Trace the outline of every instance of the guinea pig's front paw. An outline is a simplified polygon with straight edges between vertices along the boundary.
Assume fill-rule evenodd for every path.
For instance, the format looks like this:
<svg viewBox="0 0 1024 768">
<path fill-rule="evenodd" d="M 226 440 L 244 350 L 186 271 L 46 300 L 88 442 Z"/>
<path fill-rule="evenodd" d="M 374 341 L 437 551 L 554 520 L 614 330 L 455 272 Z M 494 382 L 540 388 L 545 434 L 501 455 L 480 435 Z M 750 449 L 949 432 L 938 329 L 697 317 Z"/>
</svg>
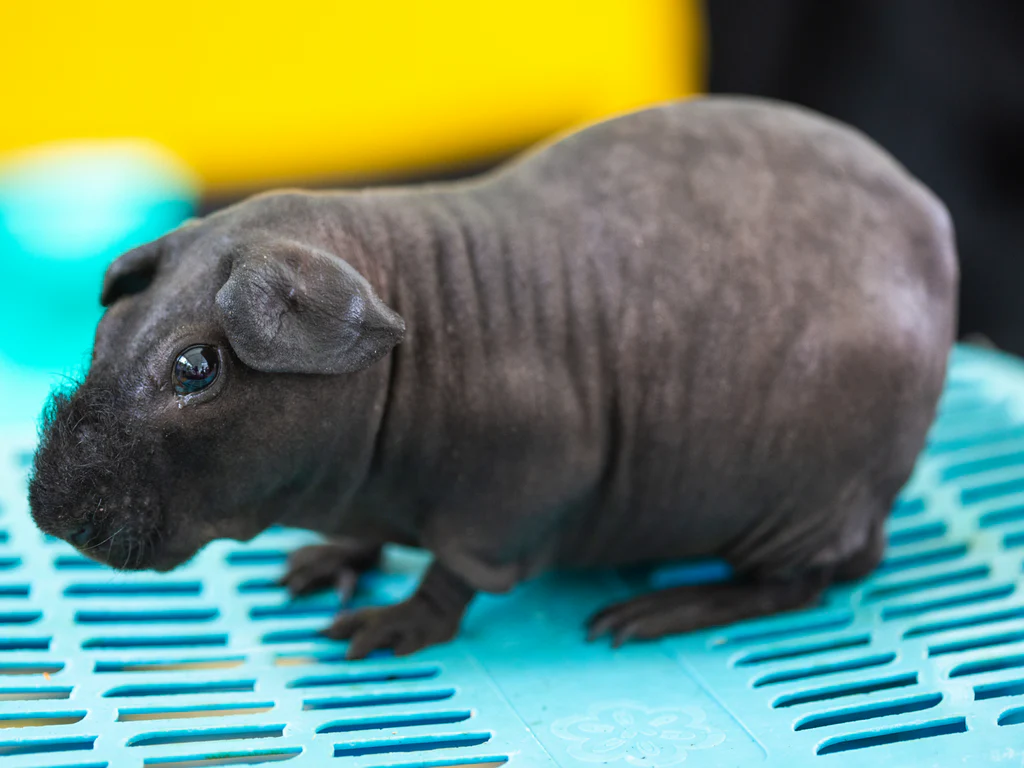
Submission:
<svg viewBox="0 0 1024 768">
<path fill-rule="evenodd" d="M 415 595 L 405 601 L 391 606 L 370 608 L 339 614 L 323 634 L 333 639 L 351 640 L 345 658 L 352 660 L 362 659 L 375 650 L 390 649 L 398 656 L 407 655 L 426 647 L 451 640 L 458 631 L 462 613 L 454 615 L 441 611 L 420 595 Z"/>
<path fill-rule="evenodd" d="M 296 550 L 288 558 L 287 571 L 280 581 L 294 597 L 334 586 L 337 590 L 344 606 L 354 594 L 360 574 L 376 566 L 379 562 L 381 550 L 379 545 L 346 539 L 340 539 L 329 543 L 306 546 Z"/>
</svg>

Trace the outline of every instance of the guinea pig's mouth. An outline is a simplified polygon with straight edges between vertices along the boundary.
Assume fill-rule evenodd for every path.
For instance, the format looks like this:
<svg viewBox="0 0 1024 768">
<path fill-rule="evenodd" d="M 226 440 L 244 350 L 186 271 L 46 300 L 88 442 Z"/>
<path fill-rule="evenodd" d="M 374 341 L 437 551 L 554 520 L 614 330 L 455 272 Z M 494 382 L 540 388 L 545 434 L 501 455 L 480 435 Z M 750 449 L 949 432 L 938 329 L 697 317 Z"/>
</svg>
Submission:
<svg viewBox="0 0 1024 768">
<path fill-rule="evenodd" d="M 120 524 L 111 520 L 109 525 L 101 526 L 97 523 L 88 522 L 64 538 L 85 556 L 119 570 L 169 570 L 186 561 L 189 557 L 173 557 L 163 543 L 163 537 L 159 529 L 143 532 L 128 524 Z"/>
<path fill-rule="evenodd" d="M 81 554 L 121 571 L 145 570 L 168 572 L 187 563 L 210 542 L 226 535 L 235 539 L 226 532 L 216 530 L 215 526 L 194 521 L 178 525 L 170 524 L 162 516 L 145 528 L 139 519 L 132 517 L 119 521 L 113 518 L 103 524 L 104 530 L 100 530 L 100 521 L 90 524 L 88 541 L 65 537 Z"/>
<path fill-rule="evenodd" d="M 218 538 L 233 538 L 240 541 L 250 540 L 259 531 L 236 531 L 219 533 L 208 526 L 198 525 L 183 526 L 181 531 L 163 524 L 147 529 L 141 528 L 138 520 L 121 521 L 111 520 L 104 522 L 97 521 L 86 523 L 72 533 L 49 531 L 72 544 L 80 553 L 96 561 L 120 571 L 152 570 L 163 573 L 171 571 L 187 563 L 207 544 Z"/>
</svg>

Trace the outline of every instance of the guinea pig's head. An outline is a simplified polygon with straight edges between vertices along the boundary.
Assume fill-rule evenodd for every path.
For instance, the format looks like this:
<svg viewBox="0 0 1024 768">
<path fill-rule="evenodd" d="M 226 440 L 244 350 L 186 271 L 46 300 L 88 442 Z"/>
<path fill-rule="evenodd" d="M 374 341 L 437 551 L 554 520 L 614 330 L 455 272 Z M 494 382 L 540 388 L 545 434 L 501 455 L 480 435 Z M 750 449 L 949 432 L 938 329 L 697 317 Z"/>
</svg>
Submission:
<svg viewBox="0 0 1024 768">
<path fill-rule="evenodd" d="M 248 539 L 275 522 L 303 523 L 333 513 L 322 508 L 324 499 L 344 500 L 365 476 L 386 399 L 388 366 L 380 362 L 402 338 L 405 327 L 401 317 L 386 305 L 352 264 L 368 263 L 359 243 L 314 221 L 301 196 L 258 198 L 180 229 L 121 256 L 108 269 L 100 297 L 106 311 L 99 324 L 88 374 L 74 390 L 55 394 L 47 408 L 29 490 L 31 513 L 41 530 L 69 541 L 85 554 L 118 568 L 167 570 L 183 563 L 214 537 Z"/>
</svg>

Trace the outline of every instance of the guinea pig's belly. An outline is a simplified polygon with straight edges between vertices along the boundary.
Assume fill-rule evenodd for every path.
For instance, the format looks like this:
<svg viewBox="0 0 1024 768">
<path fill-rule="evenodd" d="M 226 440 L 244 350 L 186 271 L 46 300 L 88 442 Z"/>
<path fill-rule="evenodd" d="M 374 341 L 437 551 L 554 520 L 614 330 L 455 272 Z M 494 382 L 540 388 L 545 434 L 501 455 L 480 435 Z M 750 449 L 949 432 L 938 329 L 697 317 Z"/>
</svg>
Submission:
<svg viewBox="0 0 1024 768">
<path fill-rule="evenodd" d="M 749 508 L 738 506 L 730 493 L 725 491 L 710 498 L 696 495 L 682 483 L 677 483 L 678 492 L 657 495 L 650 492 L 653 484 L 626 497 L 602 499 L 589 509 L 582 511 L 564 531 L 557 554 L 557 566 L 577 568 L 627 566 L 717 555 L 751 525 Z"/>
</svg>

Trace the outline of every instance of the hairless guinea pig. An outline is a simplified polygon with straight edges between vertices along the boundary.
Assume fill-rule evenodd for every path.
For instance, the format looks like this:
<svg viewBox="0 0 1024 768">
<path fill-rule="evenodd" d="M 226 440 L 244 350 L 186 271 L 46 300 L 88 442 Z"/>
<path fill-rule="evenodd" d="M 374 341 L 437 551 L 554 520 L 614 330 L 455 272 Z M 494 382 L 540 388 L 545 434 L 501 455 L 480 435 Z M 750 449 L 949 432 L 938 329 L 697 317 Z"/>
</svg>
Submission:
<svg viewBox="0 0 1024 768">
<path fill-rule="evenodd" d="M 590 619 L 591 636 L 648 638 L 803 606 L 832 582 L 864 576 L 880 561 L 886 513 L 911 471 L 935 412 L 954 330 L 958 271 L 950 221 L 942 204 L 890 157 L 854 130 L 800 109 L 751 99 L 704 98 L 649 109 L 593 125 L 471 182 L 357 192 L 264 194 L 183 227 L 117 258 L 107 272 L 91 368 L 76 392 L 55 395 L 48 412 L 29 492 L 32 512 L 41 529 L 118 568 L 169 570 L 216 537 L 249 538 L 275 523 L 314 529 L 333 541 L 295 552 L 284 581 L 295 594 L 333 584 L 350 594 L 359 572 L 374 566 L 387 541 L 424 547 L 435 556 L 414 596 L 394 606 L 341 613 L 325 633 L 349 640 L 352 659 L 386 646 L 402 654 L 452 638 L 475 591 L 503 591 L 547 568 L 638 564 L 713 554 L 731 563 L 737 577 L 722 585 L 667 589 L 608 607 Z"/>
</svg>

